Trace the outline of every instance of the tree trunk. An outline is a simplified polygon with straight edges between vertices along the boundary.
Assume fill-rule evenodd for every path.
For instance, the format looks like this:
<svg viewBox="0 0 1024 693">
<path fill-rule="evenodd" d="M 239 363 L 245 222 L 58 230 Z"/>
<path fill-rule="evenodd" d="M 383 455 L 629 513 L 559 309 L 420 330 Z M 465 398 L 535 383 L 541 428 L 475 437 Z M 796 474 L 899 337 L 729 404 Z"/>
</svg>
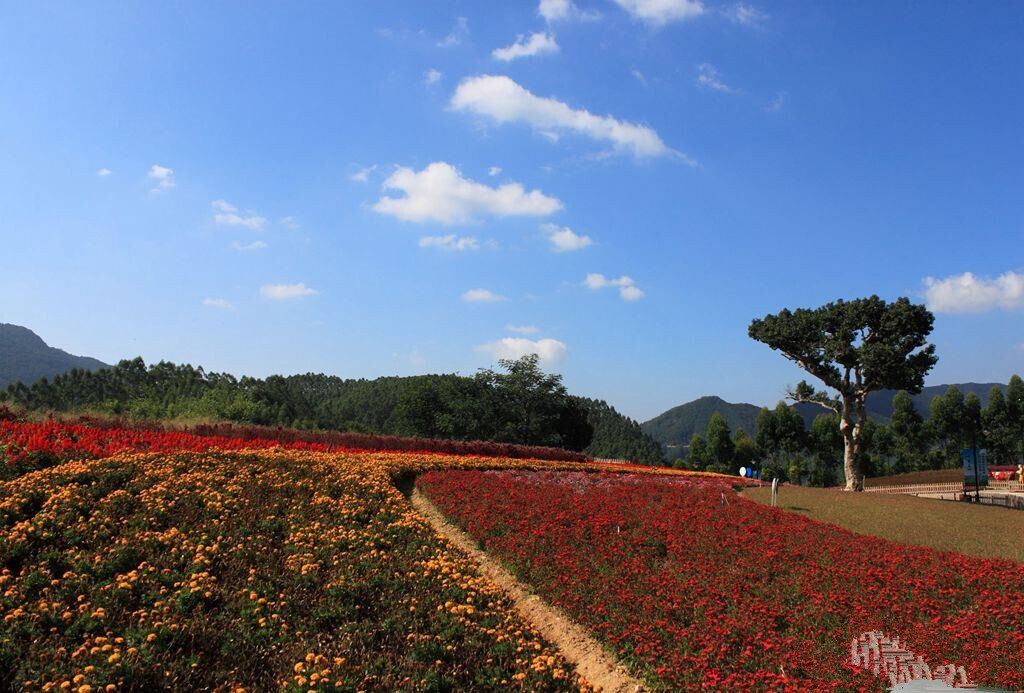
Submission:
<svg viewBox="0 0 1024 693">
<path fill-rule="evenodd" d="M 846 482 L 844 491 L 860 492 L 864 489 L 860 465 L 860 456 L 859 435 L 862 423 L 861 421 L 854 423 L 853 418 L 853 410 L 856 404 L 851 401 L 854 397 L 843 392 L 842 401 L 842 407 L 839 425 L 844 442 L 844 469 Z"/>
</svg>

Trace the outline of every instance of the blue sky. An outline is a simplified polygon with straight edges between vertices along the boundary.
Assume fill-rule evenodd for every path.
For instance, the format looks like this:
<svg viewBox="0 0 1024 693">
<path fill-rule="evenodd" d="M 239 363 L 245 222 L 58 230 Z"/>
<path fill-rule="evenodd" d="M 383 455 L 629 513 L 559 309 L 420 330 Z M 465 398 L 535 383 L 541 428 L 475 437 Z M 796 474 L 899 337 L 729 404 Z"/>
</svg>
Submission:
<svg viewBox="0 0 1024 693">
<path fill-rule="evenodd" d="M 683 0 L 549 0 L 538 2 L 7 3 L 0 32 L 0 177 L 0 321 L 28 325 L 55 346 L 111 361 L 137 355 L 253 375 L 321 371 L 351 377 L 455 371 L 468 374 L 504 355 L 537 350 L 575 392 L 602 398 L 640 420 L 704 393 L 769 405 L 802 376 L 779 356 L 745 336 L 750 319 L 784 307 L 813 306 L 841 297 L 909 295 L 935 309 L 939 362 L 929 382 L 1003 380 L 1024 369 L 1024 7 L 1019 3 L 718 3 Z"/>
</svg>

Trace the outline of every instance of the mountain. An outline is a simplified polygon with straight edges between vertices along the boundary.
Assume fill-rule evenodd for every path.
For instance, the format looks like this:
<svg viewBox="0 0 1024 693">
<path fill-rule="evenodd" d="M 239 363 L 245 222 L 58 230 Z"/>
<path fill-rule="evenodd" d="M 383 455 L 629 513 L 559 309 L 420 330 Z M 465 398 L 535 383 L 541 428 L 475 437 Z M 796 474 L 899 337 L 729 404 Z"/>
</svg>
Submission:
<svg viewBox="0 0 1024 693">
<path fill-rule="evenodd" d="M 673 408 L 648 421 L 641 424 L 641 430 L 663 445 L 669 458 L 678 458 L 694 433 L 704 433 L 712 415 L 717 411 L 725 418 L 731 430 L 741 428 L 751 436 L 755 434 L 755 422 L 761 407 L 744 403 L 730 403 L 716 396 L 706 396 Z"/>
<path fill-rule="evenodd" d="M 37 335 L 27 328 L 11 324 L 0 323 L 0 389 L 18 381 L 29 385 L 43 377 L 51 378 L 76 368 L 93 371 L 111 366 L 93 358 L 72 355 L 62 350 L 49 346 Z"/>
<path fill-rule="evenodd" d="M 712 414 L 717 411 L 725 418 L 731 429 L 741 428 L 754 437 L 756 420 L 760 407 L 745 403 L 730 403 L 716 396 L 706 396 L 673 408 L 642 424 L 641 429 L 664 447 L 669 458 L 679 458 L 693 433 L 704 434 Z M 961 383 L 926 386 L 918 395 L 912 395 L 915 408 L 922 417 L 927 418 L 932 399 L 945 393 L 950 386 L 958 388 L 966 396 L 971 393 L 978 395 L 983 406 L 987 403 L 989 391 L 995 386 L 1005 389 L 1006 385 L 998 383 Z M 869 394 L 866 403 L 867 413 L 871 419 L 879 423 L 887 423 L 891 415 L 894 390 L 882 390 Z M 828 411 L 817 405 L 811 404 L 795 404 L 795 409 L 804 418 L 806 426 L 810 427 L 815 417 Z"/>
</svg>

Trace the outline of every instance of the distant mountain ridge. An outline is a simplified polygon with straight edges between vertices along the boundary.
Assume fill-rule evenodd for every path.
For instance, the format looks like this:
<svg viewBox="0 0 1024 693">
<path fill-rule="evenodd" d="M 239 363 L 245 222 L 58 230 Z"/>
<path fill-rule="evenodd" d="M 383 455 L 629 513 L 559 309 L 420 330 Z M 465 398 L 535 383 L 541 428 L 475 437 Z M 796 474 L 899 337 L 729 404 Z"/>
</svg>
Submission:
<svg viewBox="0 0 1024 693">
<path fill-rule="evenodd" d="M 60 349 L 48 346 L 45 341 L 28 328 L 12 324 L 0 323 L 0 388 L 19 381 L 28 386 L 43 377 L 50 378 L 77 368 L 91 371 L 111 367 L 95 358 L 72 355 Z"/>
<path fill-rule="evenodd" d="M 753 438 L 755 431 L 756 419 L 761 407 L 746 403 L 730 403 L 716 396 L 706 396 L 672 408 L 641 424 L 641 430 L 662 445 L 669 457 L 678 457 L 694 433 L 703 434 L 712 415 L 717 411 L 724 417 L 732 430 L 741 428 Z M 870 393 L 865 404 L 869 417 L 879 423 L 887 423 L 892 413 L 892 399 L 897 391 L 884 390 Z M 935 396 L 944 394 L 950 385 L 943 384 L 924 387 L 921 393 L 912 396 L 915 408 L 921 416 L 927 418 L 931 402 Z M 983 406 L 987 403 L 989 391 L 995 386 L 1005 390 L 1005 383 L 972 383 L 953 384 L 966 396 L 971 393 L 978 395 Z M 796 404 L 795 408 L 803 417 L 808 428 L 818 414 L 827 413 L 826 409 L 814 404 Z"/>
</svg>

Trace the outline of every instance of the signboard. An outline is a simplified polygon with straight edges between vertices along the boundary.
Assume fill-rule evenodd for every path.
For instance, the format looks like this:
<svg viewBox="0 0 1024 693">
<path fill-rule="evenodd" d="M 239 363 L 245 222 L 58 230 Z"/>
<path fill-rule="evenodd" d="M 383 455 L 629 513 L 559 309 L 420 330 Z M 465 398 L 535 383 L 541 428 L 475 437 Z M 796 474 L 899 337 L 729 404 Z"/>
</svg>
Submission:
<svg viewBox="0 0 1024 693">
<path fill-rule="evenodd" d="M 988 464 L 987 449 L 982 449 L 966 448 L 962 450 L 962 458 L 964 473 L 964 482 L 965 486 L 975 486 L 986 487 L 988 480 Z"/>
</svg>

